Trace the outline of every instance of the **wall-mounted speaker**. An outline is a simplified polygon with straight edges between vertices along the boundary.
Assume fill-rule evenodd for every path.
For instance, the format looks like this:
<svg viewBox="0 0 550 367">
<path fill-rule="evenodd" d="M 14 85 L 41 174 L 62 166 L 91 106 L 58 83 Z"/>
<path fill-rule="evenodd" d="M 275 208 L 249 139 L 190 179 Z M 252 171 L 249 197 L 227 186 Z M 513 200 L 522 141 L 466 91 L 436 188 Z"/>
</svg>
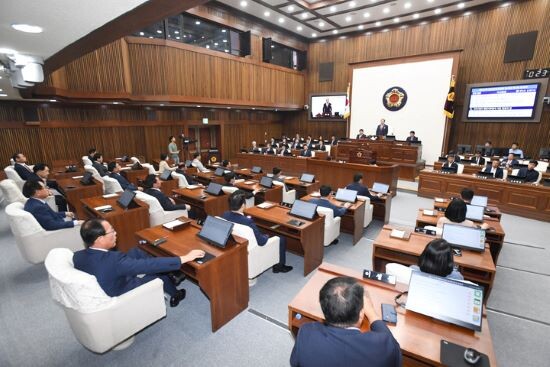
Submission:
<svg viewBox="0 0 550 367">
<path fill-rule="evenodd" d="M 507 39 L 506 48 L 504 58 L 504 63 L 508 63 L 522 61 L 530 60 L 533 58 L 538 32 L 538 31 L 529 32 L 520 34 L 509 35 Z"/>
<path fill-rule="evenodd" d="M 270 38 L 263 38 L 262 41 L 262 58 L 263 62 L 271 62 L 272 56 L 271 48 L 272 44 L 272 39 Z"/>
<path fill-rule="evenodd" d="M 327 63 L 320 63 L 319 66 L 319 82 L 330 81 L 334 80 L 333 79 L 333 74 L 334 64 L 333 62 L 329 62 Z"/>
</svg>

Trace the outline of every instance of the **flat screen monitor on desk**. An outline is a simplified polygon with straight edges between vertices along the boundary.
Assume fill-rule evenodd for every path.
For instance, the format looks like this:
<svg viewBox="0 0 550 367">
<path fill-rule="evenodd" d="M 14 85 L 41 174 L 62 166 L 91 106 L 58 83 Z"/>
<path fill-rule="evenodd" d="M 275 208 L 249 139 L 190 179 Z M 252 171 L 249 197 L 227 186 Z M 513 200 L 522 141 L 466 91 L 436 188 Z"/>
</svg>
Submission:
<svg viewBox="0 0 550 367">
<path fill-rule="evenodd" d="M 234 224 L 231 222 L 211 216 L 207 216 L 207 217 L 200 232 L 196 235 L 200 238 L 211 244 L 225 249 L 228 240 L 231 235 Z"/>
<path fill-rule="evenodd" d="M 300 200 L 296 200 L 293 205 L 291 210 L 289 214 L 295 216 L 311 220 L 315 217 L 316 213 L 317 205 L 312 203 L 307 202 Z"/>
<path fill-rule="evenodd" d="M 130 206 L 133 201 L 133 200 L 136 195 L 136 193 L 130 190 L 125 190 L 121 195 L 117 202 L 122 208 L 126 209 Z"/>
<path fill-rule="evenodd" d="M 309 183 L 313 183 L 315 180 L 315 175 L 307 173 L 303 173 L 300 178 L 299 180 L 302 182 Z"/>
<path fill-rule="evenodd" d="M 214 175 L 215 175 L 220 177 L 224 175 L 225 171 L 224 168 L 220 167 L 219 167 L 215 169 Z"/>
<path fill-rule="evenodd" d="M 210 182 L 206 189 L 205 188 L 205 192 L 212 195 L 217 196 L 221 195 L 222 191 L 222 185 L 214 182 Z"/>
<path fill-rule="evenodd" d="M 488 197 L 484 196 L 483 196 L 474 195 L 471 201 L 471 205 L 474 205 L 486 207 L 488 203 Z"/>
<path fill-rule="evenodd" d="M 260 185 L 263 187 L 268 188 L 272 188 L 273 184 L 273 180 L 271 177 L 263 176 L 260 181 Z"/>
<path fill-rule="evenodd" d="M 480 252 L 485 251 L 485 237 L 486 233 L 485 230 L 478 228 L 470 227 L 458 224 L 450 224 L 446 223 L 443 225 L 442 238 L 445 240 L 452 246 Z"/>
<path fill-rule="evenodd" d="M 258 173 L 262 173 L 262 168 L 257 166 L 253 166 L 251 169 L 251 172 L 256 174 Z"/>
<path fill-rule="evenodd" d="M 476 331 L 481 331 L 483 308 L 483 288 L 479 286 L 445 278 L 430 274 L 417 271 L 412 271 L 410 279 L 406 309 L 415 312 Z"/>
<path fill-rule="evenodd" d="M 467 204 L 466 216 L 466 220 L 467 219 L 477 222 L 483 222 L 483 217 L 485 209 L 485 207 Z"/>
<path fill-rule="evenodd" d="M 355 203 L 355 202 L 357 198 L 357 191 L 340 188 L 337 191 L 335 198 L 337 200 L 345 202 Z"/>
<path fill-rule="evenodd" d="M 389 186 L 390 185 L 376 182 L 373 184 L 372 191 L 373 191 L 377 193 L 380 193 L 384 194 L 388 193 L 389 187 Z"/>
</svg>

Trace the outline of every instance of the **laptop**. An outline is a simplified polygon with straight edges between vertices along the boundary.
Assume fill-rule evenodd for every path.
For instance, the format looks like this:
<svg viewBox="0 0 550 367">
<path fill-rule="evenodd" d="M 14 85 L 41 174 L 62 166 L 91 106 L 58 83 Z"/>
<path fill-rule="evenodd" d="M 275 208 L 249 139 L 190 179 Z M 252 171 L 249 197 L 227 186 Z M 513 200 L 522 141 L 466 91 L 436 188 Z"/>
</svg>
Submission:
<svg viewBox="0 0 550 367">
<path fill-rule="evenodd" d="M 485 237 L 486 233 L 484 229 L 471 227 L 458 224 L 454 224 L 444 223 L 442 234 L 442 239 L 445 239 L 451 246 L 479 252 L 485 252 Z"/>
<path fill-rule="evenodd" d="M 407 311 L 413 311 L 436 319 L 463 327 L 476 331 L 481 331 L 483 310 L 483 296 L 484 292 L 483 287 L 476 285 L 446 278 L 419 271 L 412 271 L 410 280 L 406 305 Z"/>
<path fill-rule="evenodd" d="M 311 183 L 315 182 L 315 175 L 307 173 L 303 173 L 300 178 L 299 180 L 302 182 L 309 183 Z"/>
<path fill-rule="evenodd" d="M 160 176 L 160 179 L 164 181 L 171 179 L 173 178 L 171 176 L 172 172 L 172 171 L 165 169 Z"/>
<path fill-rule="evenodd" d="M 251 170 L 252 173 L 262 173 L 262 168 L 257 166 L 253 166 Z"/>
<path fill-rule="evenodd" d="M 488 197 L 486 196 L 482 196 L 474 195 L 471 201 L 471 205 L 486 207 L 488 203 Z"/>
<path fill-rule="evenodd" d="M 217 196 L 221 195 L 223 191 L 222 188 L 223 186 L 220 184 L 214 182 L 210 182 L 206 189 L 203 191 L 205 192 L 212 195 Z"/>
<path fill-rule="evenodd" d="M 125 190 L 117 200 L 117 203 L 124 209 L 128 209 L 136 195 L 136 193 L 130 190 Z"/>
<path fill-rule="evenodd" d="M 211 216 L 208 216 L 203 224 L 201 231 L 197 235 L 197 236 L 208 243 L 216 246 L 221 248 L 225 248 L 229 239 L 231 235 L 234 224 L 231 222 Z"/>
<path fill-rule="evenodd" d="M 337 191 L 335 198 L 337 200 L 345 202 L 355 203 L 357 198 L 357 191 L 353 190 L 343 189 L 345 188 L 339 188 Z"/>
<path fill-rule="evenodd" d="M 484 206 L 479 206 L 467 204 L 466 217 L 466 218 L 475 222 L 483 222 L 484 218 L 483 219 L 485 208 Z"/>
<path fill-rule="evenodd" d="M 271 177 L 263 176 L 260 181 L 260 185 L 263 187 L 268 188 L 272 188 L 273 184 L 273 180 Z"/>
<path fill-rule="evenodd" d="M 220 167 L 216 168 L 216 169 L 214 173 L 215 176 L 219 176 L 219 177 L 223 176 L 225 172 L 224 168 Z"/>
<path fill-rule="evenodd" d="M 292 206 L 292 208 L 289 213 L 291 215 L 310 220 L 312 220 L 316 215 L 317 204 L 315 204 L 300 200 L 296 200 Z"/>
<path fill-rule="evenodd" d="M 374 192 L 378 193 L 387 194 L 389 189 L 389 185 L 387 184 L 380 183 L 376 182 L 375 181 L 371 190 Z"/>
</svg>

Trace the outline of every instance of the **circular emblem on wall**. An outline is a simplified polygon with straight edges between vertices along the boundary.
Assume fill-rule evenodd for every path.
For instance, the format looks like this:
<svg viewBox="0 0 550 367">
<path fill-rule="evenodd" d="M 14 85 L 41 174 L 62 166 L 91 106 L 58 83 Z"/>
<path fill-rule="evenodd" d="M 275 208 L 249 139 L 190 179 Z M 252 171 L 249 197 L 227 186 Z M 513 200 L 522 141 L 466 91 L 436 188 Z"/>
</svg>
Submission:
<svg viewBox="0 0 550 367">
<path fill-rule="evenodd" d="M 386 109 L 390 111 L 397 111 L 404 107 L 407 101 L 407 93 L 403 88 L 396 86 L 390 88 L 383 93 L 382 100 L 383 104 Z"/>
<path fill-rule="evenodd" d="M 216 156 L 211 156 L 210 158 L 210 162 L 213 163 L 215 163 L 217 160 Z"/>
</svg>

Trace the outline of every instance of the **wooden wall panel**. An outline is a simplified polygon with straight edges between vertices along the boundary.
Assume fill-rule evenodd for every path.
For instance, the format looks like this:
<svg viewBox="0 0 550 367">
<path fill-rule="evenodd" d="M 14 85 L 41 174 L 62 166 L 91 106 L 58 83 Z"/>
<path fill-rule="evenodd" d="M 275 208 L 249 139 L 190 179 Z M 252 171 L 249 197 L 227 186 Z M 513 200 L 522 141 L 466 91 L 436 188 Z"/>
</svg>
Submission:
<svg viewBox="0 0 550 367">
<path fill-rule="evenodd" d="M 530 68 L 548 67 L 550 58 L 550 2 L 545 0 L 531 0 L 522 2 L 516 2 L 508 7 L 476 12 L 469 16 L 453 17 L 446 21 L 442 21 L 400 29 L 341 39 L 312 43 L 308 49 L 308 69 L 306 93 L 329 92 L 344 92 L 351 77 L 349 63 L 417 55 L 461 49 L 456 89 L 457 97 L 455 119 L 451 126 L 449 146 L 453 147 L 460 143 L 476 145 L 490 138 L 495 146 L 508 146 L 516 139 L 528 155 L 537 155 L 540 146 L 550 146 L 550 115 L 548 106 L 544 107 L 541 123 L 460 123 L 466 83 L 470 83 L 522 79 L 524 70 Z M 533 30 L 539 31 L 534 58 L 529 61 L 504 64 L 503 59 L 507 35 L 526 32 Z M 326 131 L 327 127 L 323 122 L 308 122 L 306 113 L 296 113 L 285 122 L 285 130 L 295 130 L 304 133 L 317 134 L 321 131 Z M 323 62 L 334 62 L 334 81 L 319 82 L 319 64 Z M 342 136 L 347 130 L 336 127 L 336 131 L 341 131 Z M 442 105 L 446 96 L 442 96 Z"/>
</svg>

